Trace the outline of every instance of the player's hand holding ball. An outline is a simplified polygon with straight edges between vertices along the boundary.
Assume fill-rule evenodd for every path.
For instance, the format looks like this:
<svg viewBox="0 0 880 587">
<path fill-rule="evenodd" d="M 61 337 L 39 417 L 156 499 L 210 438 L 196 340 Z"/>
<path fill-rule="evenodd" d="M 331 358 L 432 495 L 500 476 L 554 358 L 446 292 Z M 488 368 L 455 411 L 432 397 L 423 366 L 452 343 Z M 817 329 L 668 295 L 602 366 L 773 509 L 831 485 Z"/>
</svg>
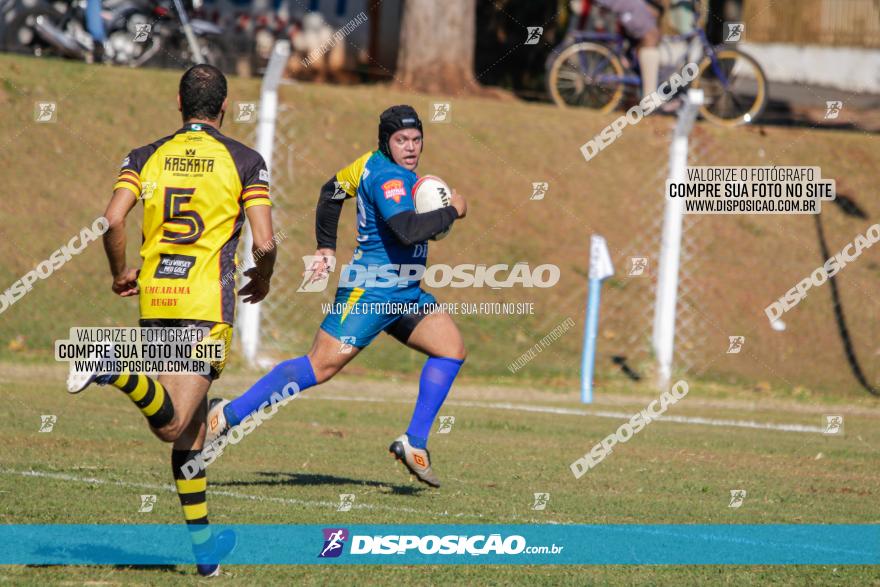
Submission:
<svg viewBox="0 0 880 587">
<path fill-rule="evenodd" d="M 413 188 L 414 205 L 417 213 L 422 214 L 452 205 L 457 211 L 459 219 L 464 218 L 467 212 L 467 204 L 463 196 L 454 191 L 441 179 L 435 176 L 425 175 L 417 181 Z M 432 240 L 440 240 L 450 233 L 451 227 L 434 236 Z"/>
<path fill-rule="evenodd" d="M 465 198 L 463 196 L 453 189 L 451 199 L 451 205 L 457 210 L 459 219 L 463 218 L 467 215 L 467 211 L 468 207 Z"/>
</svg>

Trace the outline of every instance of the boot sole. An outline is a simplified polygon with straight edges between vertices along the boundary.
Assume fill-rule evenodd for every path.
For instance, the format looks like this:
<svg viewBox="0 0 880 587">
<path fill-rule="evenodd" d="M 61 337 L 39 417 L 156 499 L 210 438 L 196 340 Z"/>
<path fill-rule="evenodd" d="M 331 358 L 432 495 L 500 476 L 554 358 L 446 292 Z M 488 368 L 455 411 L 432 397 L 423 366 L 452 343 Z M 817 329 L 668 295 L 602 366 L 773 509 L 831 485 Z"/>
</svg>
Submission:
<svg viewBox="0 0 880 587">
<path fill-rule="evenodd" d="M 405 456 L 405 450 L 402 445 L 395 442 L 389 447 L 389 453 L 398 461 L 403 464 L 410 473 L 419 481 L 431 487 L 436 488 L 440 488 L 440 483 L 433 483 L 422 478 L 407 462 Z"/>
</svg>

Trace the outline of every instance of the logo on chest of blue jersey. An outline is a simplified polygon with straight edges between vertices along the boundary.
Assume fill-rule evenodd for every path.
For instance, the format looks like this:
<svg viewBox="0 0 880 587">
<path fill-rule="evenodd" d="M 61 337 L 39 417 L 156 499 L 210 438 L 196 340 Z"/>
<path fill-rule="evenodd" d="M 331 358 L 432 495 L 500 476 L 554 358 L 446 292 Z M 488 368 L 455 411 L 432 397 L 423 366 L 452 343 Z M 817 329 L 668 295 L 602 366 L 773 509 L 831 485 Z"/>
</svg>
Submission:
<svg viewBox="0 0 880 587">
<path fill-rule="evenodd" d="M 403 180 L 397 179 L 391 179 L 382 184 L 381 188 L 386 199 L 393 199 L 395 203 L 399 203 L 401 199 L 406 196 L 406 191 Z"/>
</svg>

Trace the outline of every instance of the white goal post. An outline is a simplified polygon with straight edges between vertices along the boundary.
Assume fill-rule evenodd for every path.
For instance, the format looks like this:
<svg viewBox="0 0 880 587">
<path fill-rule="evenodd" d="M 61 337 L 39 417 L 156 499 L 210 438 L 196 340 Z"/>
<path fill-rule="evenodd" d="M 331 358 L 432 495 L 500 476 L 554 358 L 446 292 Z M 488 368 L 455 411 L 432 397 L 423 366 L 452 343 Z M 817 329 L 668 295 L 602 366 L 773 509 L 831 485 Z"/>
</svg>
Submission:
<svg viewBox="0 0 880 587">
<path fill-rule="evenodd" d="M 674 345 L 683 216 L 683 202 L 679 200 L 667 200 L 664 204 L 664 211 L 655 305 L 652 342 L 657 364 L 657 381 L 659 388 L 667 389 L 671 376 Z M 679 112 L 670 148 L 668 181 L 682 182 L 687 180 L 686 172 L 689 136 L 703 100 L 703 91 L 698 89 L 690 89 Z"/>
<path fill-rule="evenodd" d="M 278 41 L 273 49 L 262 81 L 256 135 L 256 149 L 263 158 L 271 175 L 272 169 L 276 119 L 278 108 L 278 98 L 277 91 L 290 54 L 290 45 L 288 41 Z M 260 339 L 260 304 L 243 304 L 239 299 L 237 310 L 237 325 L 241 337 L 242 351 L 249 364 L 255 365 L 258 358 Z M 249 225 L 245 225 L 243 235 L 242 270 L 255 266 L 252 251 L 253 237 Z"/>
</svg>

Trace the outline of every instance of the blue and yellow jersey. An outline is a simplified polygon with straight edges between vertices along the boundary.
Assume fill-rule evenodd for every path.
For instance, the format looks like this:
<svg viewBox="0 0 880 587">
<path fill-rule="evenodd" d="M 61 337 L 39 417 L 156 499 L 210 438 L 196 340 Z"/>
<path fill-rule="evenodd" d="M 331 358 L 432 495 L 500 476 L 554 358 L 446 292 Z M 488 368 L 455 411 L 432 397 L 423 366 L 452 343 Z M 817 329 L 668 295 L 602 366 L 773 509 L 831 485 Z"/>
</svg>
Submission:
<svg viewBox="0 0 880 587">
<path fill-rule="evenodd" d="M 333 199 L 357 198 L 357 245 L 349 268 L 342 269 L 333 307 L 321 324 L 321 328 L 336 339 L 363 349 L 382 331 L 393 327 L 401 317 L 404 306 L 431 307 L 437 302 L 432 295 L 419 289 L 419 280 L 414 279 L 411 268 L 403 278 L 399 265 L 425 265 L 428 247 L 426 242 L 404 245 L 385 221 L 404 212 L 415 210 L 412 189 L 418 178 L 416 174 L 392 162 L 378 150 L 364 155 L 337 173 L 334 180 L 338 183 Z M 389 307 L 388 302 L 401 303 Z"/>
<path fill-rule="evenodd" d="M 423 242 L 407 246 L 400 241 L 384 220 L 406 211 L 415 210 L 412 194 L 412 189 L 418 178 L 415 173 L 392 162 L 377 150 L 366 161 L 356 190 L 357 212 L 357 245 L 350 264 L 364 267 L 388 265 L 418 264 L 426 265 L 426 246 Z M 418 281 L 412 281 L 409 286 L 418 286 Z"/>
<path fill-rule="evenodd" d="M 235 254 L 247 207 L 258 205 L 271 205 L 269 190 L 269 173 L 261 156 L 255 151 L 223 135 L 212 126 L 200 124 L 188 124 L 172 135 L 131 151 L 124 161 L 114 189 L 128 188 L 144 205 L 142 263 L 139 279 L 141 319 L 167 318 L 233 323 L 235 303 Z"/>
<path fill-rule="evenodd" d="M 339 199 L 355 197 L 360 183 L 360 180 L 367 163 L 375 152 L 371 151 L 363 154 L 353 162 L 336 173 L 335 177 L 337 185 L 334 199 Z"/>
</svg>

